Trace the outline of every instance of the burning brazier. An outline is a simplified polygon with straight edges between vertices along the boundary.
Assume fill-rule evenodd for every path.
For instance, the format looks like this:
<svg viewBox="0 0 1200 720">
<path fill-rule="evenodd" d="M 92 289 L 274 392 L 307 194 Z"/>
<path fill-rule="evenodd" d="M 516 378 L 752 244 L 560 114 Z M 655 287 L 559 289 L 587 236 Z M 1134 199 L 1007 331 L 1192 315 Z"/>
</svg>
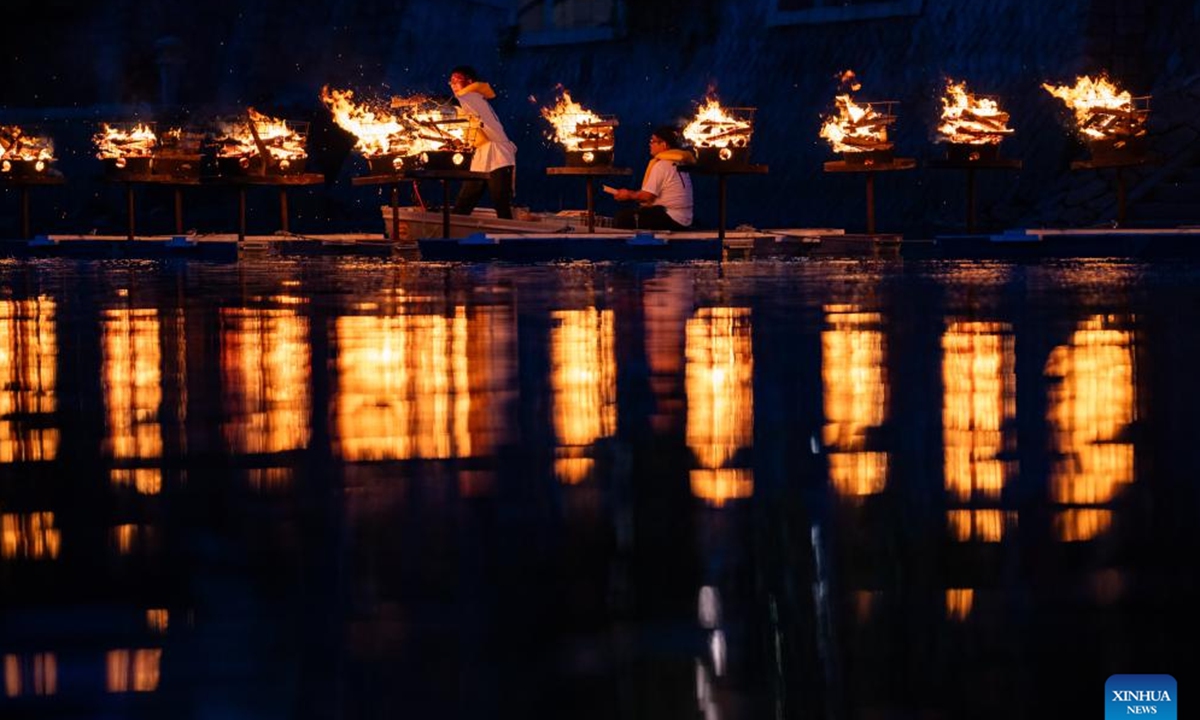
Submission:
<svg viewBox="0 0 1200 720">
<path fill-rule="evenodd" d="M 431 170 L 469 170 L 475 150 L 474 144 L 478 129 L 466 117 L 429 122 L 427 126 L 436 128 L 443 136 L 418 135 L 426 148 L 414 154 L 411 159 L 416 169 Z"/>
<path fill-rule="evenodd" d="M 469 170 L 472 162 L 474 150 L 465 149 L 444 149 L 424 151 L 413 157 L 415 169 L 436 171 L 447 170 Z"/>
<path fill-rule="evenodd" d="M 150 122 L 123 122 L 101 123 L 99 130 L 93 136 L 93 141 L 97 149 L 96 157 L 103 163 L 107 175 L 118 178 L 145 175 L 150 175 L 152 168 L 153 153 L 158 146 L 158 139 L 154 123 Z"/>
<path fill-rule="evenodd" d="M 307 156 L 306 146 L 308 122 L 282 120 L 269 117 L 249 108 L 247 117 L 219 122 L 215 138 L 218 170 L 222 176 L 236 177 L 242 175 L 294 175 L 304 173 Z"/>
<path fill-rule="evenodd" d="M 877 101 L 857 103 L 847 94 L 835 97 L 837 113 L 825 120 L 820 133 L 847 164 L 866 166 L 880 165 L 892 162 L 894 155 L 893 145 L 888 138 L 888 129 L 896 120 L 895 108 L 898 101 Z"/>
<path fill-rule="evenodd" d="M 567 167 L 608 167 L 612 165 L 615 142 L 615 130 L 619 123 L 615 115 L 598 115 L 571 99 L 569 91 L 563 90 L 555 105 L 541 110 L 542 117 L 550 123 L 552 130 L 551 138 L 561 145 L 565 154 L 564 162 Z"/>
<path fill-rule="evenodd" d="M 714 167 L 748 165 L 751 139 L 753 134 L 755 108 L 723 107 L 716 98 L 710 97 L 699 108 L 695 116 L 683 130 L 682 134 L 696 152 L 698 165 Z"/>
<path fill-rule="evenodd" d="M 411 132 L 403 113 L 393 110 L 410 107 L 412 103 L 401 103 L 399 98 L 391 108 L 388 101 L 378 98 L 369 98 L 356 99 L 356 92 L 348 89 L 336 89 L 325 86 L 321 92 L 321 99 L 329 110 L 336 125 L 355 137 L 354 148 L 363 156 L 371 175 L 385 175 L 400 174 L 411 165 Z"/>
<path fill-rule="evenodd" d="M 999 158 L 999 143 L 1014 131 L 1007 127 L 1009 114 L 1001 110 L 997 101 L 992 98 L 977 96 L 968 91 L 965 84 L 948 80 L 945 93 L 942 98 L 943 108 L 938 129 L 939 141 L 947 143 L 947 159 L 952 162 L 963 163 L 991 162 Z"/>
<path fill-rule="evenodd" d="M 575 134 L 578 140 L 573 147 L 565 145 L 565 165 L 569 167 L 604 167 L 613 165 L 615 132 L 618 122 L 615 116 L 605 116 L 578 122 L 575 126 Z"/>
<path fill-rule="evenodd" d="M 370 174 L 375 175 L 402 174 L 408 168 L 415 167 L 416 161 L 413 156 L 400 152 L 389 152 L 364 156 Z"/>
<path fill-rule="evenodd" d="M 1075 126 L 1089 146 L 1092 162 L 1104 164 L 1138 162 L 1146 153 L 1147 123 L 1150 110 L 1150 96 L 1133 96 L 1127 91 L 1121 90 L 1102 74 L 1096 79 L 1087 76 L 1079 77 L 1073 87 L 1043 84 L 1043 88 L 1066 103 L 1073 113 Z"/>
<path fill-rule="evenodd" d="M 0 126 L 0 174 L 6 177 L 27 178 L 46 174 L 52 171 L 52 167 L 55 162 L 53 143 L 51 139 L 40 134 L 36 131 L 18 126 Z"/>
<path fill-rule="evenodd" d="M 435 171 L 450 170 L 470 170 L 479 127 L 471 118 L 458 114 L 457 108 L 450 106 L 439 106 L 417 105 L 404 115 L 411 130 L 412 144 L 410 150 L 412 154 L 411 161 L 414 169 Z"/>
</svg>

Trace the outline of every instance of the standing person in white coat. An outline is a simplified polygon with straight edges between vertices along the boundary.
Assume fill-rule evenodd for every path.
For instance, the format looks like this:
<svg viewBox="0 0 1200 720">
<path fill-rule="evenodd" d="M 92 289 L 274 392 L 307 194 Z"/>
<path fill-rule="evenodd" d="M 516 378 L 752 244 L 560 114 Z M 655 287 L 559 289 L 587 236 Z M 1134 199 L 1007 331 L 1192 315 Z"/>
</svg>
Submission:
<svg viewBox="0 0 1200 720">
<path fill-rule="evenodd" d="M 470 169 L 475 172 L 488 172 L 488 180 L 468 180 L 463 182 L 453 210 L 457 214 L 470 214 L 482 196 L 486 184 L 498 218 L 511 219 L 516 146 L 507 136 L 502 124 L 489 103 L 496 95 L 489 84 L 480 80 L 477 72 L 471 66 L 461 65 L 451 71 L 449 83 L 464 113 L 477 125 L 476 146 Z"/>
</svg>

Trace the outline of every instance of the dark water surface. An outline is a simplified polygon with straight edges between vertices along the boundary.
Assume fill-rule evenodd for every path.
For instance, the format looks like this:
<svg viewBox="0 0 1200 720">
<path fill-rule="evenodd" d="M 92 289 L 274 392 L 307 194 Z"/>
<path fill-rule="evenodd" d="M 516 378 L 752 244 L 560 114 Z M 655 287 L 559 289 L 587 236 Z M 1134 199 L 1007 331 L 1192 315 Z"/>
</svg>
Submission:
<svg viewBox="0 0 1200 720">
<path fill-rule="evenodd" d="M 1098 717 L 1112 673 L 1173 673 L 1188 702 L 1189 613 L 1197 606 L 1200 266 L 1094 262 L 1041 264 L 820 261 L 640 265 L 480 266 L 264 258 L 227 265 L 0 260 L 0 653 L 0 718 L 985 718 Z"/>
</svg>

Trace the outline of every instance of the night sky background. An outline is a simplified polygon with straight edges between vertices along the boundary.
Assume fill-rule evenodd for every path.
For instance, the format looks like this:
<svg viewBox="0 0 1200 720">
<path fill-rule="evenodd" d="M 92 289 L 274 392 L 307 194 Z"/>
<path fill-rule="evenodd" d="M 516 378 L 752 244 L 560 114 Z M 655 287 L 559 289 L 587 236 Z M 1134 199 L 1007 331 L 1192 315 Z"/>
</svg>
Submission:
<svg viewBox="0 0 1200 720">
<path fill-rule="evenodd" d="M 26 17 L 0 51 L 0 122 L 35 125 L 54 138 L 67 186 L 46 193 L 34 206 L 39 230 L 53 232 L 119 231 L 123 210 L 114 189 L 102 182 L 89 138 L 100 120 L 201 120 L 251 107 L 310 125 L 310 170 L 326 175 L 326 185 L 295 193 L 296 232 L 377 231 L 381 190 L 350 185 L 367 167 L 318 100 L 321 86 L 354 89 L 360 97 L 447 93 L 448 68 L 461 63 L 475 65 L 500 93 L 494 104 L 519 148 L 517 204 L 550 211 L 583 206 L 581 182 L 546 176 L 543 169 L 563 162 L 537 110 L 553 101 L 559 84 L 590 110 L 619 116 L 615 164 L 642 172 L 647 131 L 665 122 L 684 123 L 710 90 L 726 105 L 758 109 L 750 160 L 770 167 L 766 176 L 733 178 L 729 187 L 730 226 L 864 228 L 862 177 L 822 172 L 822 163 L 837 158 L 818 134 L 822 116 L 832 111 L 840 72 L 852 68 L 863 84 L 855 99 L 900 101 L 893 137 L 897 156 L 917 159 L 917 169 L 879 177 L 876 194 L 880 230 L 919 235 L 952 232 L 963 223 L 963 178 L 959 172 L 927 168 L 926 161 L 946 155 L 934 137 L 944 79 L 963 80 L 973 92 L 998 97 L 1016 133 L 1001 145 L 1001 155 L 1024 161 L 1022 170 L 979 174 L 979 220 L 986 230 L 1020 226 L 1082 226 L 1107 222 L 1115 210 L 1110 176 L 1070 169 L 1088 150 L 1068 127 L 1063 104 L 1041 89 L 1041 83 L 1072 84 L 1077 75 L 1104 72 L 1135 95 L 1152 95 L 1151 146 L 1164 162 L 1130 171 L 1131 200 L 1156 211 L 1138 219 L 1147 225 L 1189 222 L 1194 203 L 1167 209 L 1154 191 L 1191 169 L 1197 137 L 1198 51 L 1190 39 L 1200 24 L 1200 3 L 1177 0 L 1154 3 L 1107 0 L 1043 3 L 925 0 L 849 3 L 830 8 L 805 0 L 611 2 L 532 2 L 432 0 L 297 3 L 274 1 L 180 3 L 109 0 L 91 3 L 9 0 L 8 18 Z M 187 215 L 203 231 L 227 231 L 228 210 L 192 201 Z M 697 226 L 715 226 L 716 180 L 701 178 L 696 182 Z M 151 196 L 143 212 L 167 216 L 166 200 Z M 269 223 L 273 210 L 264 206 L 250 223 Z M 603 198 L 598 211 L 611 215 L 616 206 Z"/>
</svg>

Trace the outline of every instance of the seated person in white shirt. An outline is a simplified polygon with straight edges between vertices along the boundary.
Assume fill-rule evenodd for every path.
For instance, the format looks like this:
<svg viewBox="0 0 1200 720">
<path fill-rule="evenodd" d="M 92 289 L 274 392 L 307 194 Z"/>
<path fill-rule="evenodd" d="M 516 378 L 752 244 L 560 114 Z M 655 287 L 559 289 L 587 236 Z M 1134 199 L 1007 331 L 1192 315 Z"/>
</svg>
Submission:
<svg viewBox="0 0 1200 720">
<path fill-rule="evenodd" d="M 693 194 L 690 176 L 679 170 L 678 164 L 695 162 L 691 152 L 682 148 L 678 131 L 671 126 L 662 126 L 650 135 L 649 150 L 651 155 L 640 190 L 618 189 L 612 193 L 617 201 L 635 201 L 640 206 L 619 211 L 614 218 L 614 227 L 626 229 L 683 230 L 691 226 L 693 215 Z"/>
</svg>

